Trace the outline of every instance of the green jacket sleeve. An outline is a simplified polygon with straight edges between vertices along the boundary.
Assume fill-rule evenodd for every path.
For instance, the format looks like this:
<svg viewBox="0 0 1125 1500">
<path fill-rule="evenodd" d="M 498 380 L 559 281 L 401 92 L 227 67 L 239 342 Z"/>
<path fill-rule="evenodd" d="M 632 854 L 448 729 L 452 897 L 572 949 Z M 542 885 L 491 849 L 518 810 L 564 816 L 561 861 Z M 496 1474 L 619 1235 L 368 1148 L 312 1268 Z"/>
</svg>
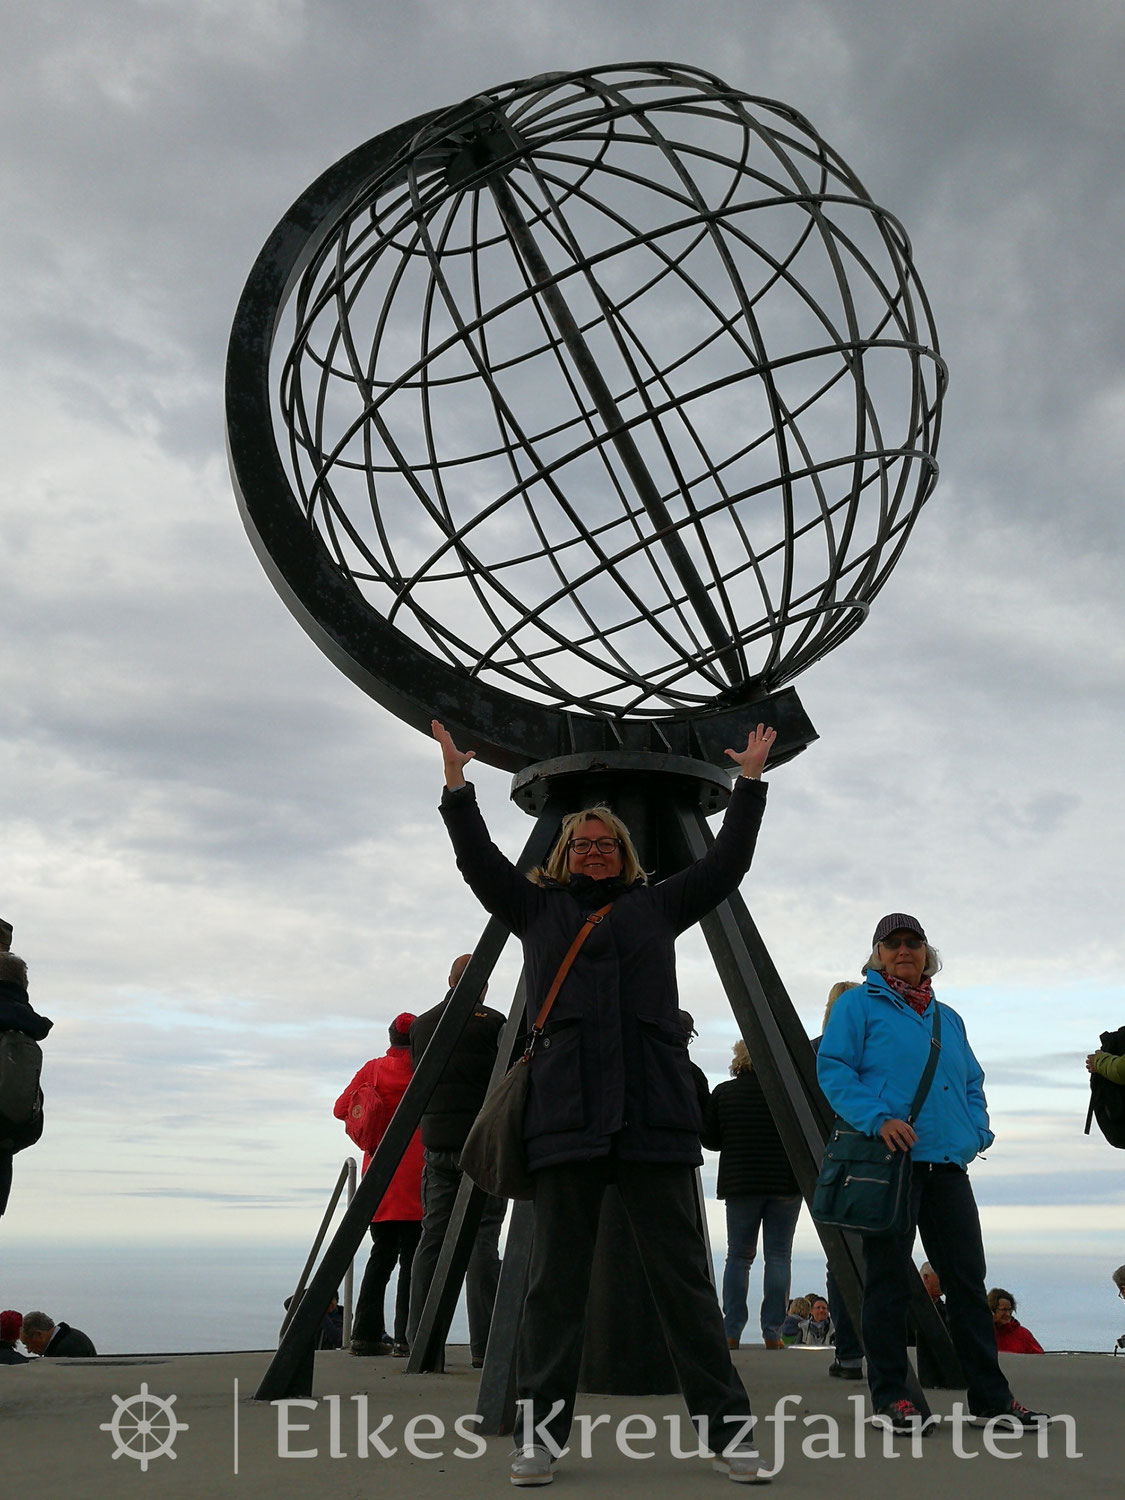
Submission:
<svg viewBox="0 0 1125 1500">
<path fill-rule="evenodd" d="M 1103 1076 L 1115 1084 L 1125 1085 L 1125 1055 L 1119 1056 L 1104 1052 L 1095 1053 L 1094 1063 L 1096 1070 Z"/>
</svg>

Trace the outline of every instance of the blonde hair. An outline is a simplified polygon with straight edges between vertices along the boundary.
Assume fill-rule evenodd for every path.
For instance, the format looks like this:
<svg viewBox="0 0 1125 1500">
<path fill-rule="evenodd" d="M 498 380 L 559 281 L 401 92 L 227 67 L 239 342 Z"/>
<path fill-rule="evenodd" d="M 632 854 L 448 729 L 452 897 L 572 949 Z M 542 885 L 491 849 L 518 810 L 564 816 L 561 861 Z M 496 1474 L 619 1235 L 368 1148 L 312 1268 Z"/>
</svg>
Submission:
<svg viewBox="0 0 1125 1500">
<path fill-rule="evenodd" d="M 752 1063 L 746 1043 L 742 1038 L 733 1045 L 733 1057 L 729 1069 L 731 1076 L 736 1077 L 742 1073 L 751 1071 Z"/>
<path fill-rule="evenodd" d="M 790 1301 L 787 1311 L 789 1315 L 801 1318 L 808 1318 L 811 1314 L 811 1300 L 807 1297 L 799 1296 Z"/>
<path fill-rule="evenodd" d="M 568 815 L 563 820 L 559 837 L 544 865 L 536 867 L 528 873 L 528 879 L 539 885 L 550 883 L 565 885 L 571 880 L 568 865 L 568 842 L 582 824 L 595 820 L 601 821 L 620 842 L 622 865 L 621 879 L 628 885 L 647 879 L 627 827 L 606 805 L 598 804 Z"/>
<path fill-rule="evenodd" d="M 939 953 L 927 940 L 925 946 L 926 963 L 923 969 L 923 977 L 931 977 L 941 971 L 942 965 Z M 880 973 L 885 973 L 885 967 L 878 961 L 877 944 L 867 961 L 862 967 L 862 972 L 866 973 L 869 969 L 873 969 Z"/>
<path fill-rule="evenodd" d="M 841 995 L 852 989 L 859 987 L 858 982 L 850 981 L 837 981 L 830 989 L 828 995 L 822 1023 L 822 1030 L 827 1027 L 828 1021 L 836 1002 Z"/>
</svg>

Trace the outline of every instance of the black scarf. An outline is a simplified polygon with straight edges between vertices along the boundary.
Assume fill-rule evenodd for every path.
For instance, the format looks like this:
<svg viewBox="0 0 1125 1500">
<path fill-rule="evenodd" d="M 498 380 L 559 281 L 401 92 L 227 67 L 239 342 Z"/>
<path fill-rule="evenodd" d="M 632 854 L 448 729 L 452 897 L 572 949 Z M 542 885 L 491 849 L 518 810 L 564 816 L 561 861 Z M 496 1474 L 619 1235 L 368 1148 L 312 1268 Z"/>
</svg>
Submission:
<svg viewBox="0 0 1125 1500">
<path fill-rule="evenodd" d="M 583 910 L 595 910 L 603 905 L 614 901 L 631 890 L 634 883 L 627 882 L 620 876 L 597 880 L 581 873 L 571 876 L 565 887 Z"/>
</svg>

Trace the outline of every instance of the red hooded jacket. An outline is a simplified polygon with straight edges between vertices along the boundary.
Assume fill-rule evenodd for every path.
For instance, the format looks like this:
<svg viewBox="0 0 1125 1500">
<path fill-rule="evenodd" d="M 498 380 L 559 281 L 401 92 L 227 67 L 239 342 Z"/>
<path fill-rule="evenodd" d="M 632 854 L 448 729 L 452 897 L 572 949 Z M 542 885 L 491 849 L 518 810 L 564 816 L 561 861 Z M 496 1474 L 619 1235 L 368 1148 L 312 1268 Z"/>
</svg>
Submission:
<svg viewBox="0 0 1125 1500">
<path fill-rule="evenodd" d="M 1044 1350 L 1032 1334 L 1013 1317 L 1007 1325 L 994 1324 L 998 1350 L 1002 1352 L 1029 1354 L 1043 1354 Z"/>
<path fill-rule="evenodd" d="M 353 1095 L 360 1086 L 367 1084 L 373 1087 L 385 1106 L 381 1135 L 405 1092 L 413 1071 L 409 1046 L 389 1047 L 385 1055 L 367 1062 L 356 1074 L 334 1105 L 334 1116 L 342 1120 L 347 1117 Z M 416 1130 L 373 1218 L 373 1223 L 391 1220 L 421 1221 L 422 1216 L 421 1187 L 423 1148 L 420 1133 Z M 362 1169 L 365 1174 L 372 1158 L 372 1152 L 365 1152 Z"/>
</svg>

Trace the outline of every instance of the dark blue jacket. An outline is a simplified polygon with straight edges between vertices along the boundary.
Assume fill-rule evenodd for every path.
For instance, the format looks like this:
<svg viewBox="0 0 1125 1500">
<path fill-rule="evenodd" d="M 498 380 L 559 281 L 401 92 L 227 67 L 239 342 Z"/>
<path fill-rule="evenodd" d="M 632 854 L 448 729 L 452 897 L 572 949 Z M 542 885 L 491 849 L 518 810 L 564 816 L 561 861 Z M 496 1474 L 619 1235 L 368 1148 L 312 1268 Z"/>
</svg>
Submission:
<svg viewBox="0 0 1125 1500">
<path fill-rule="evenodd" d="M 73 1358 L 96 1357 L 96 1348 L 88 1335 L 64 1322 L 56 1324 L 56 1330 L 44 1352 L 43 1358 Z"/>
<path fill-rule="evenodd" d="M 588 937 L 561 989 L 532 1062 L 525 1130 L 529 1168 L 605 1156 L 614 1148 L 622 1159 L 700 1164 L 699 1132 L 703 1121 L 679 1013 L 674 950 L 675 939 L 737 888 L 751 861 L 766 797 L 763 782 L 737 778 L 721 831 L 705 857 L 653 887 L 640 883 L 617 893 L 611 913 Z M 482 904 L 522 940 L 530 1026 L 585 916 L 606 900 L 608 882 L 579 881 L 576 894 L 566 885 L 538 886 L 519 873 L 490 839 L 470 785 L 443 796 L 442 809 L 460 871 Z"/>
<path fill-rule="evenodd" d="M 53 1021 L 33 1010 L 30 1004 L 27 992 L 19 985 L 10 981 L 0 981 L 0 1031 L 12 1030 L 22 1032 L 37 1041 L 42 1041 L 52 1029 Z"/>
<path fill-rule="evenodd" d="M 710 1097 L 701 1138 L 703 1146 L 720 1152 L 716 1191 L 718 1199 L 746 1196 L 792 1197 L 798 1195 L 800 1190 L 759 1080 L 754 1071 L 745 1071 L 716 1087 Z"/>
</svg>

